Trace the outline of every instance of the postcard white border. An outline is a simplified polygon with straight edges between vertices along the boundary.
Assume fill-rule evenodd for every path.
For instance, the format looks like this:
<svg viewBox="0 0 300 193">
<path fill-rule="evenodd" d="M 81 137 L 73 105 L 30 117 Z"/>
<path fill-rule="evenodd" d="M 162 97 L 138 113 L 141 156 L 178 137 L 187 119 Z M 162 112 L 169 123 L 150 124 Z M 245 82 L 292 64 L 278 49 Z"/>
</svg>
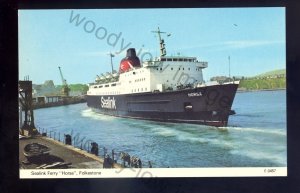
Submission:
<svg viewBox="0 0 300 193">
<path fill-rule="evenodd" d="M 167 177 L 221 177 L 267 177 L 278 176 L 287 177 L 287 167 L 238 167 L 236 168 L 164 168 L 160 169 L 156 168 L 137 168 L 103 169 L 33 169 L 35 170 L 27 169 L 20 169 L 20 178 L 23 179 L 65 178 L 144 178 Z"/>
</svg>

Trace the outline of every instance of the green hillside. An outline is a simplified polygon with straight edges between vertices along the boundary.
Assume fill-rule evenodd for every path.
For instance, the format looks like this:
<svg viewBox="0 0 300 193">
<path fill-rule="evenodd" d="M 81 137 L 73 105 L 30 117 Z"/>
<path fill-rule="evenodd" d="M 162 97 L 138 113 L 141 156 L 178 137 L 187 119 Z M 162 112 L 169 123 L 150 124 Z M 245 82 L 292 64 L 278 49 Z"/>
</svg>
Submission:
<svg viewBox="0 0 300 193">
<path fill-rule="evenodd" d="M 239 88 L 239 90 L 254 90 L 273 89 L 285 89 L 286 87 L 286 70 L 284 69 L 279 69 L 281 70 L 276 70 L 267 72 L 253 77 L 246 78 L 240 81 Z"/>
<path fill-rule="evenodd" d="M 275 79 L 276 78 L 272 79 L 250 79 L 242 80 L 240 81 L 239 88 L 243 90 L 253 90 L 270 89 L 282 89 L 286 88 L 286 79 L 284 78 L 279 78 Z"/>
<path fill-rule="evenodd" d="M 269 76 L 282 75 L 286 75 L 286 69 L 278 69 L 280 70 L 275 70 L 271 71 L 261 74 L 260 74 L 254 77 L 265 77 Z"/>
<path fill-rule="evenodd" d="M 76 91 L 74 92 L 78 91 L 84 93 L 86 93 L 88 89 L 88 86 L 85 84 L 71 84 L 69 85 L 68 85 L 71 91 Z M 57 85 L 56 88 L 60 90 L 61 90 L 62 86 L 63 85 Z"/>
</svg>

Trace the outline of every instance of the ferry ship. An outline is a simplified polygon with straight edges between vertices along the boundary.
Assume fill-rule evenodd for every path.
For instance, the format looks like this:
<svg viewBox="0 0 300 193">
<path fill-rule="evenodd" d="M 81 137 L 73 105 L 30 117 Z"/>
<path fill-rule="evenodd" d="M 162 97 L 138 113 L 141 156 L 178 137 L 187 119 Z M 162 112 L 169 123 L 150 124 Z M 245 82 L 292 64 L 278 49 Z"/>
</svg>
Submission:
<svg viewBox="0 0 300 193">
<path fill-rule="evenodd" d="M 118 72 L 114 71 L 103 74 L 97 77 L 94 83 L 89 84 L 89 88 L 86 97 L 88 107 L 95 109 L 99 113 L 118 117 L 168 122 L 173 122 L 197 124 L 207 125 L 219 127 L 227 126 L 229 116 L 235 113 L 231 108 L 239 84 L 238 80 L 224 83 L 212 82 L 205 82 L 203 78 L 202 70 L 208 66 L 208 62 L 200 61 L 195 57 L 171 56 L 167 56 L 166 51 L 165 43 L 161 36 L 162 33 L 158 27 L 158 31 L 155 31 L 158 35 L 160 47 L 160 56 L 152 60 L 141 62 L 137 56 L 134 48 L 129 48 L 125 58 L 121 60 Z"/>
</svg>

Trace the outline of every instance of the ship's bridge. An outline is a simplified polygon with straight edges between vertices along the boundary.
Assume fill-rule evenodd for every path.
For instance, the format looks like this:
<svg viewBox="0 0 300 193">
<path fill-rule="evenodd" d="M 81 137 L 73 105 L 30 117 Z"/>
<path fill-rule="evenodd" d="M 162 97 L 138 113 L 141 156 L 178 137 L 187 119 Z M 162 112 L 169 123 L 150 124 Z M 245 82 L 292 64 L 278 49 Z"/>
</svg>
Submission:
<svg viewBox="0 0 300 193">
<path fill-rule="evenodd" d="M 198 67 L 202 68 L 206 68 L 208 65 L 208 63 L 203 61 L 198 61 L 196 57 L 191 57 L 173 56 L 165 56 L 163 57 L 159 57 L 157 58 L 153 61 L 145 61 L 143 64 L 144 67 L 155 67 L 160 66 L 163 62 L 186 63 L 190 64 L 193 63 Z"/>
</svg>

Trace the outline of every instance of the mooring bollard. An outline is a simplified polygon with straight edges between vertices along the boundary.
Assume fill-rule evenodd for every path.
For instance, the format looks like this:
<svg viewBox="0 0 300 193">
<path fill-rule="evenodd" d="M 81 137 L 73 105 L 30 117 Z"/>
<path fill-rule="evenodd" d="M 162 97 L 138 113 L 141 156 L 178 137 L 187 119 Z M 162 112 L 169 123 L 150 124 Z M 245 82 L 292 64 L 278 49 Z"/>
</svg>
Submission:
<svg viewBox="0 0 300 193">
<path fill-rule="evenodd" d="M 72 145 L 72 140 L 71 135 L 67 134 L 66 136 L 65 134 L 65 144 L 68 145 Z"/>
<path fill-rule="evenodd" d="M 112 168 L 113 166 L 113 159 L 111 158 L 110 157 L 107 153 L 104 157 L 103 168 Z"/>
<path fill-rule="evenodd" d="M 96 142 L 92 142 L 91 145 L 91 153 L 97 156 L 99 155 L 99 151 L 98 144 Z"/>
</svg>

